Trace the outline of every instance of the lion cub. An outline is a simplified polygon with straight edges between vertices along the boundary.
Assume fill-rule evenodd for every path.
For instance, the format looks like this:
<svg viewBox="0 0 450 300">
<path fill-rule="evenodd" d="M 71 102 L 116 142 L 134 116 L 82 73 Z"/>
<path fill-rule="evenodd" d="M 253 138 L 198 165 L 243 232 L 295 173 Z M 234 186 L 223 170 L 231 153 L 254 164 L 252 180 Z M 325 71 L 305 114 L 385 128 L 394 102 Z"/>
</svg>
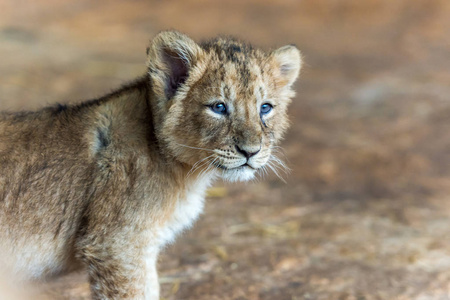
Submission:
<svg viewBox="0 0 450 300">
<path fill-rule="evenodd" d="M 190 226 L 202 211 L 206 188 L 217 178 L 234 181 L 251 179 L 270 162 L 272 149 L 288 126 L 287 107 L 294 94 L 291 88 L 299 73 L 301 62 L 300 52 L 292 45 L 267 53 L 232 39 L 220 38 L 201 44 L 176 31 L 166 31 L 157 35 L 148 47 L 147 74 L 129 85 L 102 98 L 75 105 L 50 107 L 36 112 L 0 113 L 0 246 L 2 266 L 23 280 L 37 279 L 73 269 L 82 263 L 88 272 L 93 299 L 159 299 L 159 288 L 155 264 L 159 251 L 183 229 Z"/>
</svg>

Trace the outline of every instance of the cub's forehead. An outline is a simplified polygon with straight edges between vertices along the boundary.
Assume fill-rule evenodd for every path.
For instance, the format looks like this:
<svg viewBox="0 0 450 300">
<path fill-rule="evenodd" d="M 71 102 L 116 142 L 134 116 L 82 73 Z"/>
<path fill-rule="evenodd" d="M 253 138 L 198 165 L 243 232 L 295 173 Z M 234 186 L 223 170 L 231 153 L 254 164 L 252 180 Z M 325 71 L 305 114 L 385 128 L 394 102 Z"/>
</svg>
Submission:
<svg viewBox="0 0 450 300">
<path fill-rule="evenodd" d="M 250 45 L 231 38 L 219 38 L 202 44 L 202 48 L 210 55 L 209 69 L 211 70 L 210 76 L 215 77 L 216 85 L 220 86 L 220 90 L 226 94 L 233 92 L 240 94 L 253 95 L 265 93 L 266 88 L 267 76 L 270 76 L 270 69 L 268 69 L 268 56 L 265 52 Z"/>
<path fill-rule="evenodd" d="M 226 38 L 220 37 L 202 43 L 201 47 L 208 52 L 213 52 L 218 55 L 220 60 L 225 61 L 240 62 L 251 57 L 255 58 L 261 56 L 265 56 L 263 51 L 259 49 L 255 48 L 251 45 L 238 40 L 233 38 Z"/>
</svg>

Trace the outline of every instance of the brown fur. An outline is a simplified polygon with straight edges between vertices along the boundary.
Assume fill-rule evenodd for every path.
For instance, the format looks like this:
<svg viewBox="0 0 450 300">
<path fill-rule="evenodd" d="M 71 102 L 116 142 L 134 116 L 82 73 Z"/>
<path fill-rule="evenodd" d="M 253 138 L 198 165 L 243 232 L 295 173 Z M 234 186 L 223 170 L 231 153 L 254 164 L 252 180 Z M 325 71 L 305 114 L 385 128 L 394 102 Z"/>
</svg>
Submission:
<svg viewBox="0 0 450 300">
<path fill-rule="evenodd" d="M 88 269 L 93 299 L 158 299 L 159 290 L 155 265 L 159 250 L 181 230 L 191 224 L 201 210 L 206 187 L 217 175 L 232 180 L 246 180 L 252 177 L 255 169 L 261 170 L 270 162 L 272 148 L 281 138 L 288 125 L 286 110 L 293 93 L 291 87 L 299 72 L 301 60 L 298 50 L 292 45 L 267 53 L 229 38 L 221 38 L 199 45 L 178 32 L 168 31 L 155 36 L 148 49 L 148 74 L 119 90 L 102 98 L 77 105 L 49 107 L 37 112 L 0 114 L 0 235 L 2 256 L 6 258 L 2 264 L 22 279 L 42 278 L 84 265 Z M 208 106 L 222 100 L 229 108 L 228 115 L 218 115 Z M 275 107 L 266 117 L 259 114 L 259 106 L 268 101 Z M 243 166 L 245 152 L 258 154 L 247 160 L 249 166 Z"/>
</svg>

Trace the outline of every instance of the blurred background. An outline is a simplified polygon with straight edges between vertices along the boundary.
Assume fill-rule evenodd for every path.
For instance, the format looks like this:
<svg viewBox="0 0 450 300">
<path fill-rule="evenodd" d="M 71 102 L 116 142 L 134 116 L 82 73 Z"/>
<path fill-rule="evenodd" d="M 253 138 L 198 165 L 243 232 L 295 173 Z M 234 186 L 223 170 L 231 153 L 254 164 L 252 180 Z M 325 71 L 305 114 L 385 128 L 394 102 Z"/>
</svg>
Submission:
<svg viewBox="0 0 450 300">
<path fill-rule="evenodd" d="M 0 110 L 36 109 L 55 102 L 72 103 L 102 95 L 145 72 L 145 50 L 149 40 L 162 29 L 177 29 L 198 40 L 210 38 L 220 34 L 231 34 L 269 50 L 293 42 L 303 51 L 305 64 L 290 111 L 292 126 L 284 143 L 284 159 L 293 170 L 284 183 L 271 174 L 255 183 L 229 185 L 221 183 L 210 192 L 205 213 L 190 232 L 184 235 L 161 256 L 159 265 L 163 300 L 186 299 L 206 300 L 233 299 L 270 300 L 325 299 L 450 299 L 450 2 L 446 0 L 401 0 L 205 1 L 117 1 L 0 0 Z M 89 288 L 84 274 L 72 274 L 44 285 L 41 295 L 44 299 L 89 299 Z"/>
</svg>

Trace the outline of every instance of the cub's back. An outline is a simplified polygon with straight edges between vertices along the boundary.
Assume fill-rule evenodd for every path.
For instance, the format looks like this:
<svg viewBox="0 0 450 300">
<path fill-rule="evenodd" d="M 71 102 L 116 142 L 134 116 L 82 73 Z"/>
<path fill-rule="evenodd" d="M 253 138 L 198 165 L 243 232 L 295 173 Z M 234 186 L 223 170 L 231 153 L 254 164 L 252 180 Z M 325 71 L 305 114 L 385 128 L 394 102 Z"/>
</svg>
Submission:
<svg viewBox="0 0 450 300">
<path fill-rule="evenodd" d="M 85 102 L 78 105 L 48 107 L 37 112 L 13 113 L 0 113 L 0 266 L 9 265 L 13 272 L 19 274 L 31 274 L 32 278 L 44 277 L 77 265 L 75 259 L 75 243 L 81 232 L 82 217 L 86 215 L 95 197 L 112 187 L 108 179 L 110 160 L 114 160 L 118 170 L 127 162 L 135 159 L 137 151 L 149 151 L 150 147 L 148 142 L 149 130 L 148 121 L 145 117 L 148 113 L 143 89 L 126 88 L 99 99 Z"/>
<path fill-rule="evenodd" d="M 2 242 L 0 246 L 1 256 L 5 261 L 0 263 L 12 265 L 14 273 L 21 273 L 21 269 L 32 269 L 31 276 L 38 277 L 59 271 L 55 266 L 65 265 L 65 261 L 72 259 L 70 253 L 64 250 L 71 247 L 71 239 L 60 239 L 60 243 L 53 242 L 61 235 L 73 237 L 79 217 L 79 208 L 86 193 L 85 187 L 90 185 L 88 176 L 90 166 L 81 162 L 84 158 L 82 137 L 76 134 L 79 126 L 66 126 L 71 122 L 77 122 L 73 117 L 65 116 L 64 108 L 49 108 L 40 111 L 14 114 L 4 113 L 0 114 L 0 238 Z M 36 256 L 35 252 L 46 253 L 42 256 Z M 70 185 L 60 184 L 69 181 Z"/>
</svg>

